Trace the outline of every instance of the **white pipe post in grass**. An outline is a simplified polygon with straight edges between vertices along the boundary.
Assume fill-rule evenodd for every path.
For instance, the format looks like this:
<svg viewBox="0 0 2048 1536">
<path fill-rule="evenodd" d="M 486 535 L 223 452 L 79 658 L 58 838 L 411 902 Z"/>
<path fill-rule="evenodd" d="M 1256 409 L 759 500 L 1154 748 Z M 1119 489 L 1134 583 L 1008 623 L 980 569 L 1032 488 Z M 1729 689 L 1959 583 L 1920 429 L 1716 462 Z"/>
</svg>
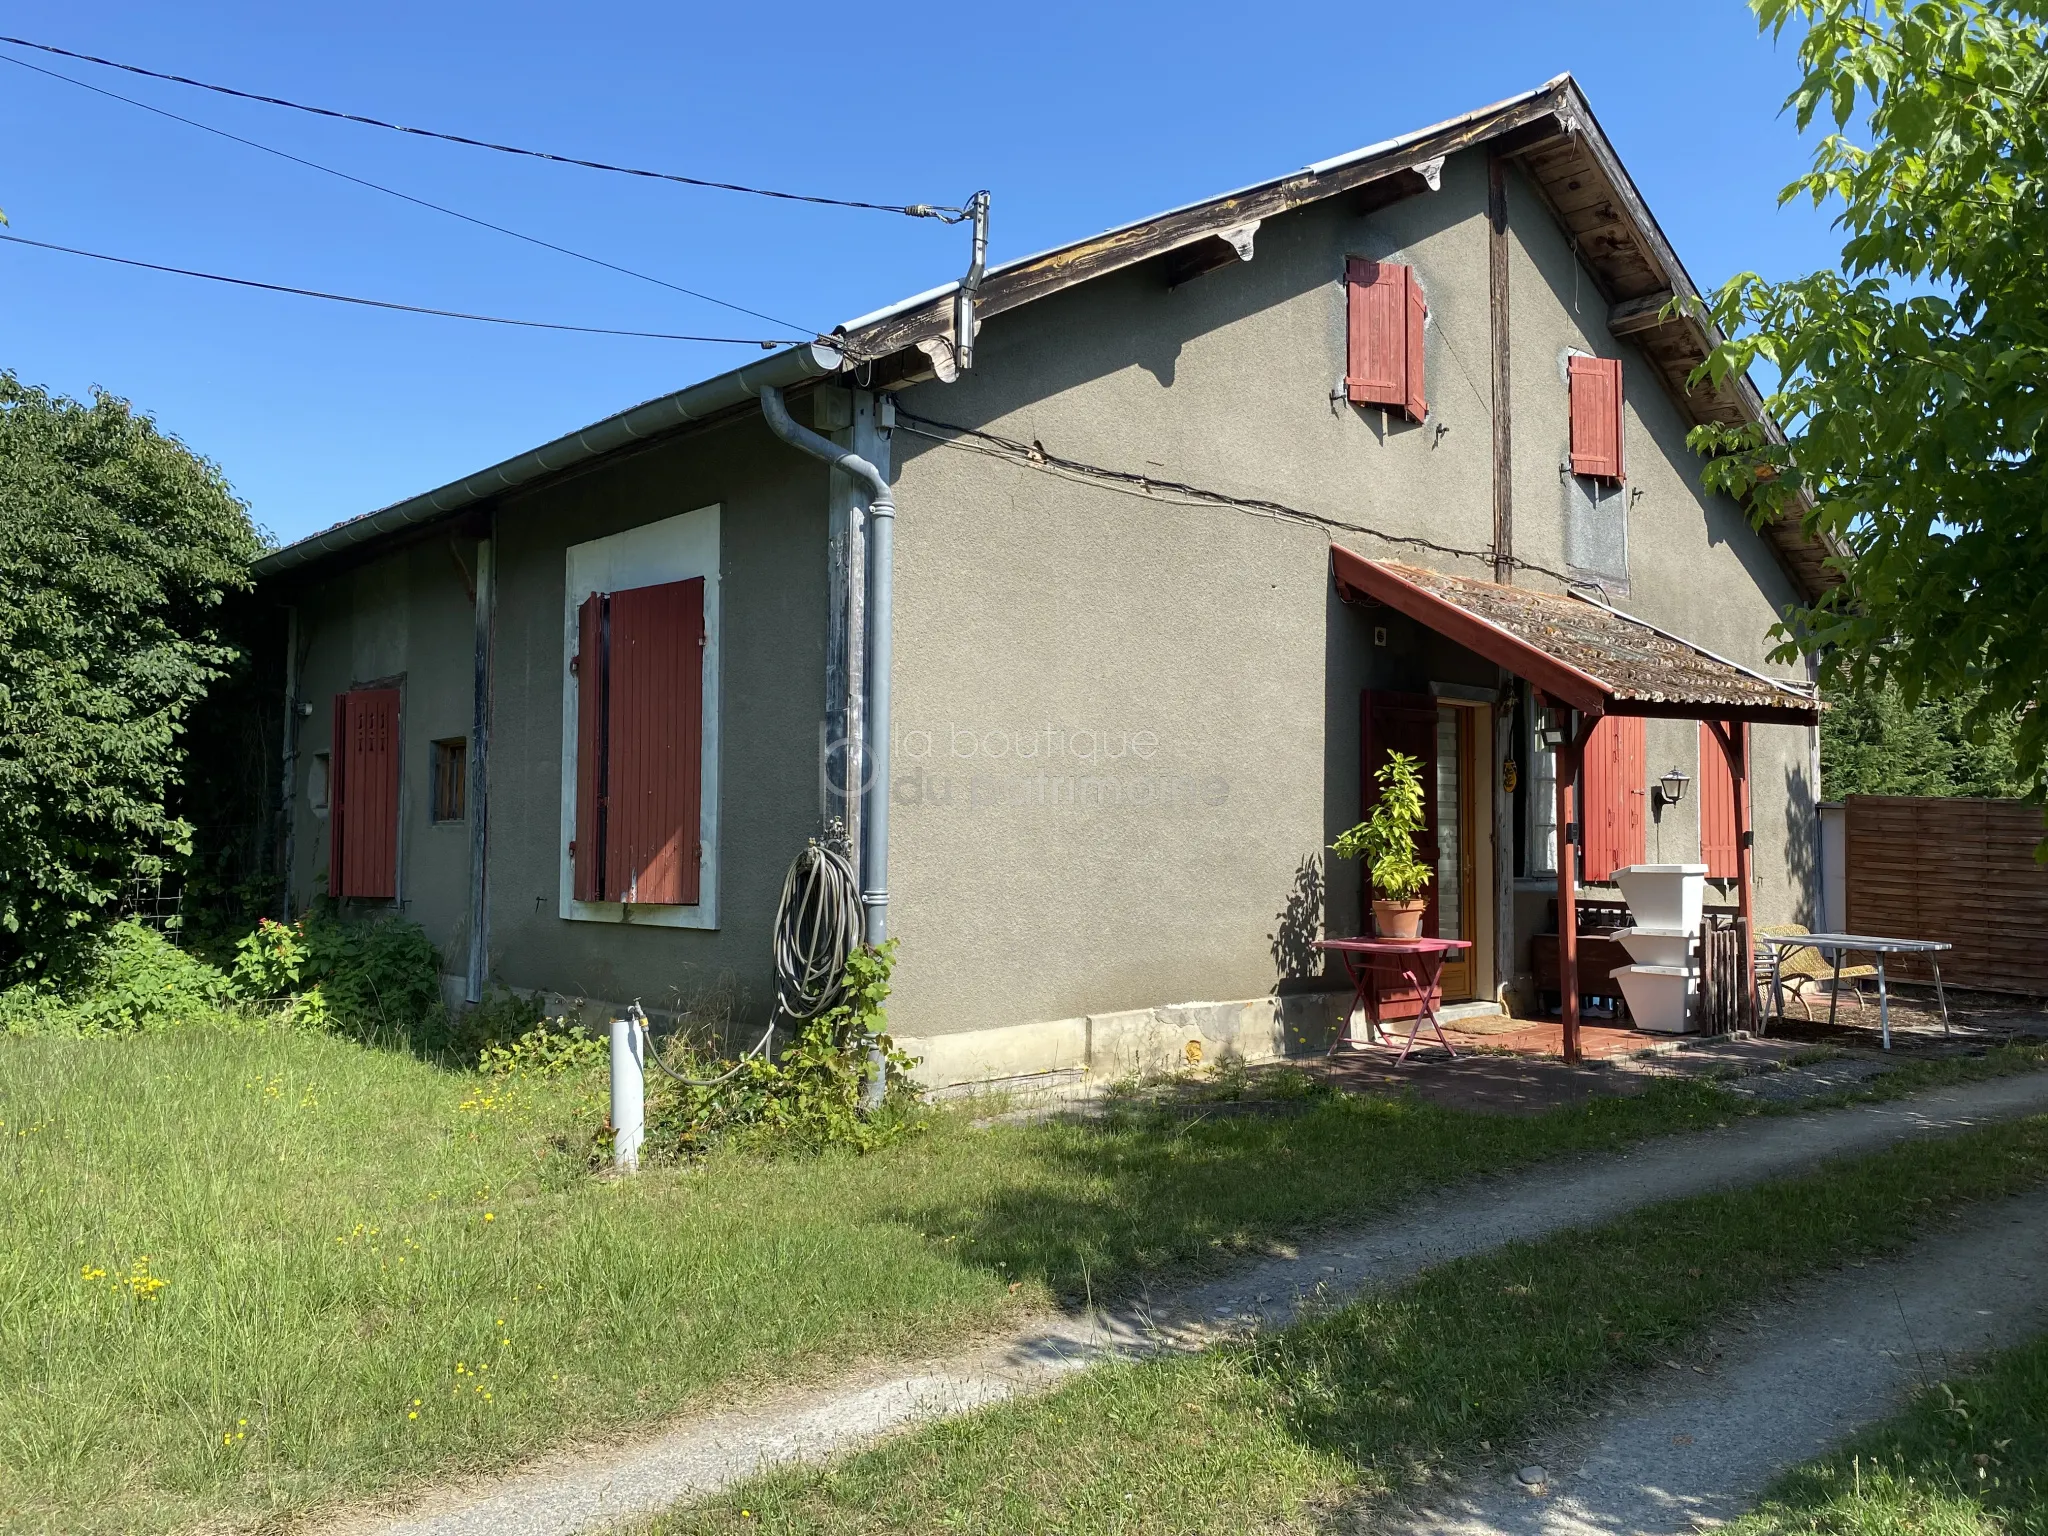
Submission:
<svg viewBox="0 0 2048 1536">
<path fill-rule="evenodd" d="M 614 1137 L 614 1166 L 619 1173 L 637 1173 L 639 1155 L 644 1136 L 645 1085 L 644 1056 L 644 1036 L 637 1016 L 610 1020 L 610 1119 Z"/>
</svg>

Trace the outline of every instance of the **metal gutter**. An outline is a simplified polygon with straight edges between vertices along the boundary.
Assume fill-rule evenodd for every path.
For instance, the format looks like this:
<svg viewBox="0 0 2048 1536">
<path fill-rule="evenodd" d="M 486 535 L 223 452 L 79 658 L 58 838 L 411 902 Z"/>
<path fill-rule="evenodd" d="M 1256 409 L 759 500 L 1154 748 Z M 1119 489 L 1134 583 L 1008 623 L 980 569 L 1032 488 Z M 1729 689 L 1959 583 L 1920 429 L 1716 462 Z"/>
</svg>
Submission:
<svg viewBox="0 0 2048 1536">
<path fill-rule="evenodd" d="M 796 346 L 676 392 L 642 404 L 448 485 L 344 522 L 261 557 L 252 568 L 258 580 L 272 578 L 410 528 L 430 524 L 500 494 L 638 442 L 754 401 L 763 387 L 786 388 L 840 371 L 842 353 L 820 341 Z"/>
</svg>

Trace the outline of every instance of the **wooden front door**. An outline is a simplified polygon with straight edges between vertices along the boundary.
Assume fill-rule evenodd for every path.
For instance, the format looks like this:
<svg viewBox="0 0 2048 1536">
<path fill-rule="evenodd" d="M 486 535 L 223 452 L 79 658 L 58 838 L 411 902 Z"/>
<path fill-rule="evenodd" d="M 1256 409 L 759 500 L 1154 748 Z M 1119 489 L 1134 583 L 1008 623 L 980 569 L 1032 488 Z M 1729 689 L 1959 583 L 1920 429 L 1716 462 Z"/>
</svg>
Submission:
<svg viewBox="0 0 2048 1536">
<path fill-rule="evenodd" d="M 1417 856 L 1436 871 L 1428 888 L 1422 933 L 1434 937 L 1472 939 L 1474 774 L 1470 770 L 1473 753 L 1472 713 L 1429 696 L 1366 690 L 1361 703 L 1362 757 L 1361 818 L 1369 816 L 1380 795 L 1374 775 L 1393 751 L 1417 758 L 1424 792 L 1424 828 L 1417 838 Z M 1442 995 L 1447 1002 L 1471 998 L 1475 979 L 1471 951 L 1465 951 L 1442 967 Z M 1370 932 L 1370 875 L 1362 870 L 1362 909 Z"/>
</svg>

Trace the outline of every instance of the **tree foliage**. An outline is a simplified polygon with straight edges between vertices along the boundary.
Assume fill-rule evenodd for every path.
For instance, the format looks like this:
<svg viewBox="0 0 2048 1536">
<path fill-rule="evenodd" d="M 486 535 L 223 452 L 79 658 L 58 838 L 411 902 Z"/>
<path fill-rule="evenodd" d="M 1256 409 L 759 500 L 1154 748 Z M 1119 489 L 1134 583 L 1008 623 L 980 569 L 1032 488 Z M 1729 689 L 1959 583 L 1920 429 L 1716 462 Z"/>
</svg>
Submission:
<svg viewBox="0 0 2048 1536">
<path fill-rule="evenodd" d="M 223 595 L 249 586 L 249 564 L 262 546 L 244 507 L 215 469 L 118 399 L 98 392 L 89 404 L 55 396 L 0 373 L 0 980 L 43 976 L 78 953 L 78 942 L 113 912 L 130 879 L 161 874 L 167 860 L 190 850 L 191 828 L 166 807 L 180 772 L 182 729 L 194 704 L 233 656 L 216 631 Z"/>
<path fill-rule="evenodd" d="M 1797 30 L 1803 79 L 1787 103 L 1801 130 L 1824 123 L 1811 169 L 1781 194 L 1835 209 L 1844 240 L 1840 267 L 1777 283 L 1746 272 L 1723 286 L 1712 308 L 1730 339 L 1704 365 L 1717 381 L 1766 361 L 1781 380 L 1766 403 L 1788 437 L 1777 443 L 1761 428 L 1701 428 L 1694 445 L 1716 456 L 1706 470 L 1709 487 L 1748 497 L 1759 523 L 1788 511 L 1846 547 L 1841 586 L 1779 627 L 1784 651 L 1820 649 L 1824 682 L 1853 691 L 1892 685 L 1909 711 L 1928 698 L 1967 699 L 1963 730 L 1981 742 L 2008 731 L 2020 781 L 2038 797 L 2048 776 L 2048 719 L 2040 708 L 2048 667 L 2048 487 L 2042 475 L 2048 423 L 2048 5 L 2030 0 L 1750 0 L 1766 31 Z"/>
<path fill-rule="evenodd" d="M 1969 723 L 1976 699 L 1926 698 L 1910 705 L 1895 685 L 1868 683 L 1834 696 L 1822 722 L 1822 792 L 1829 800 L 1859 794 L 1989 797 L 2017 797 L 2025 790 L 2014 755 L 2011 722 L 1997 721 L 1988 732 L 1973 730 Z"/>
</svg>

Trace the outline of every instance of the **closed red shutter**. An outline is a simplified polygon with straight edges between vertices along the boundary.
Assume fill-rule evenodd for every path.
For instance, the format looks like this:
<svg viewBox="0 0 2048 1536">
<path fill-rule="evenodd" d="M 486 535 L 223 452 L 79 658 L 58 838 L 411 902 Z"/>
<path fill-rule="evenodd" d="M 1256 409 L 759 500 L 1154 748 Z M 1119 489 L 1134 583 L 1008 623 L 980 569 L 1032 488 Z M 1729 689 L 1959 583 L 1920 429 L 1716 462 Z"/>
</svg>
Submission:
<svg viewBox="0 0 2048 1536">
<path fill-rule="evenodd" d="M 1738 879 L 1737 857 L 1738 825 L 1732 774 L 1723 748 L 1712 728 L 1702 721 L 1699 727 L 1698 811 L 1701 837 L 1701 861 L 1707 865 L 1710 879 Z M 1744 732 L 1743 751 L 1748 754 L 1748 725 L 1739 727 Z M 1745 780 L 1744 793 L 1747 799 L 1748 785 Z"/>
<path fill-rule="evenodd" d="M 1616 869 L 1644 862 L 1646 846 L 1645 811 L 1647 795 L 1644 721 L 1639 717 L 1603 717 L 1589 739 L 1583 764 L 1581 811 L 1583 833 L 1582 880 L 1608 881 Z"/>
<path fill-rule="evenodd" d="M 1569 360 L 1571 470 L 1575 474 L 1618 482 L 1624 480 L 1623 441 L 1622 366 L 1620 360 L 1573 355 Z"/>
<path fill-rule="evenodd" d="M 577 901 L 602 900 L 601 877 L 605 820 L 603 804 L 605 733 L 604 595 L 592 593 L 578 609 L 578 650 L 574 671 L 577 701 L 575 832 L 572 844 L 572 888 Z"/>
<path fill-rule="evenodd" d="M 705 581 L 698 579 L 614 592 L 610 599 L 609 639 L 607 832 L 605 846 L 605 888 L 612 899 L 655 905 L 692 905 L 698 901 L 702 733 L 702 670 Z"/>
<path fill-rule="evenodd" d="M 1390 406 L 1420 422 L 1425 411 L 1423 325 L 1427 307 L 1411 266 L 1351 258 L 1347 263 L 1347 397 L 1352 403 Z"/>
<path fill-rule="evenodd" d="M 705 581 L 699 578 L 590 596 L 579 609 L 577 776 L 573 884 L 577 899 L 651 905 L 695 905 L 700 899 Z"/>
<path fill-rule="evenodd" d="M 371 689 L 346 692 L 336 698 L 336 737 L 331 756 L 330 816 L 333 822 L 329 890 L 335 897 L 386 900 L 396 899 L 400 774 L 400 695 L 398 689 Z"/>
</svg>

